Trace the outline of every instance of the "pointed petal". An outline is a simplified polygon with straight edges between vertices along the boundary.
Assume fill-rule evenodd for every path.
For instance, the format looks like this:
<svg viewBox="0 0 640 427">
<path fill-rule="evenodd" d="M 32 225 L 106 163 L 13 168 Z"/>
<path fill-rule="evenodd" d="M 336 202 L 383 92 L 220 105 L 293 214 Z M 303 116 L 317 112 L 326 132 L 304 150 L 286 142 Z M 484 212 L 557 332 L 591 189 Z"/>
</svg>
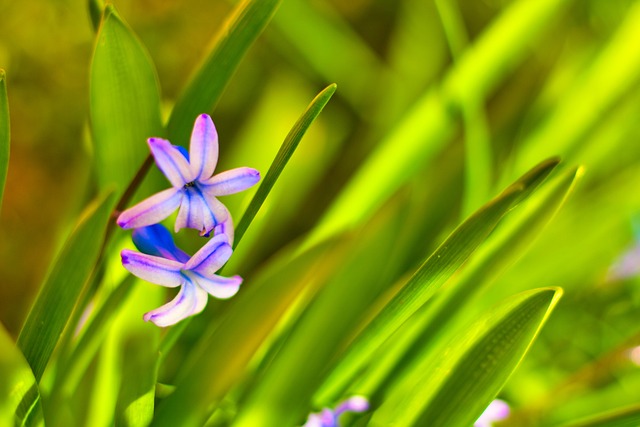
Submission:
<svg viewBox="0 0 640 427">
<path fill-rule="evenodd" d="M 203 289 L 198 286 L 195 286 L 196 298 L 196 305 L 193 312 L 194 315 L 199 313 L 203 311 L 207 304 L 208 300 L 208 293 Z"/>
<path fill-rule="evenodd" d="M 142 201 L 136 205 L 122 212 L 117 220 L 119 226 L 126 229 L 131 228 L 138 228 L 155 224 L 170 216 L 180 204 L 182 197 L 182 191 L 174 188 L 171 188 L 160 192 Z"/>
<path fill-rule="evenodd" d="M 155 284 L 167 287 L 176 287 L 182 284 L 186 280 L 179 271 L 183 268 L 183 264 L 177 261 L 137 252 L 125 249 L 121 252 L 122 264 L 129 272 L 142 279 Z"/>
<path fill-rule="evenodd" d="M 220 299 L 226 299 L 235 295 L 238 291 L 243 279 L 237 275 L 229 278 L 216 275 L 204 276 L 194 272 L 188 272 L 188 274 L 194 278 L 192 280 L 201 288 L 209 294 Z"/>
<path fill-rule="evenodd" d="M 200 250 L 198 250 L 184 266 L 185 270 L 195 271 L 201 275 L 208 277 L 211 276 L 221 268 L 228 260 L 232 253 L 232 249 L 227 240 L 226 234 L 219 234 L 210 239 Z"/>
<path fill-rule="evenodd" d="M 143 253 L 173 260 L 183 263 L 187 262 L 190 256 L 176 246 L 172 237 L 167 228 L 160 224 L 155 224 L 150 226 L 134 229 L 132 235 L 132 239 L 137 249 Z"/>
<path fill-rule="evenodd" d="M 211 177 L 215 169 L 218 159 L 218 135 L 214 124 L 211 118 L 206 114 L 202 114 L 196 119 L 192 133 L 190 143 L 190 166 L 195 180 L 203 180 Z"/>
<path fill-rule="evenodd" d="M 158 326 L 163 327 L 172 325 L 196 313 L 196 309 L 201 307 L 202 303 L 198 301 L 199 295 L 197 294 L 196 287 L 193 283 L 188 281 L 181 287 L 180 291 L 174 299 L 168 303 L 158 308 L 147 313 L 143 317 L 145 321 L 151 321 Z"/>
<path fill-rule="evenodd" d="M 228 211 L 224 205 L 215 198 L 206 198 L 197 186 L 186 188 L 185 193 L 175 225 L 175 232 L 177 232 L 182 228 L 191 228 L 199 230 L 201 236 L 209 234 L 217 224 L 226 220 L 229 215 Z"/>
<path fill-rule="evenodd" d="M 186 184 L 195 180 L 196 176 L 192 172 L 188 161 L 178 148 L 172 145 L 169 141 L 159 138 L 149 138 L 148 143 L 157 165 L 171 183 L 176 188 L 181 188 Z"/>
<path fill-rule="evenodd" d="M 255 169 L 246 167 L 242 167 L 220 173 L 203 182 L 200 183 L 203 189 L 208 195 L 215 196 L 220 196 L 232 194 L 248 189 L 257 183 L 260 179 L 260 173 Z"/>
</svg>

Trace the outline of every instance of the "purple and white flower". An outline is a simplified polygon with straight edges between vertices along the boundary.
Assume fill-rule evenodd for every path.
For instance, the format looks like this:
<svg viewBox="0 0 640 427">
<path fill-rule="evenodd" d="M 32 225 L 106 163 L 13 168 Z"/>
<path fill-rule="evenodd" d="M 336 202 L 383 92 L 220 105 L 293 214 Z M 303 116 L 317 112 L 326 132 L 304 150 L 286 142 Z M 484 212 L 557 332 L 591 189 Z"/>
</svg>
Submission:
<svg viewBox="0 0 640 427">
<path fill-rule="evenodd" d="M 157 224 L 134 230 L 132 237 L 135 245 L 141 252 L 126 249 L 121 252 L 123 266 L 131 273 L 142 279 L 161 286 L 170 287 L 181 287 L 178 295 L 170 302 L 144 315 L 144 320 L 152 322 L 161 327 L 172 325 L 188 317 L 199 313 L 205 308 L 209 295 L 222 299 L 229 298 L 236 294 L 242 282 L 241 276 L 223 277 L 215 274 L 228 260 L 232 253 L 229 235 L 222 230 L 216 230 L 216 234 L 199 250 L 192 256 L 177 248 L 170 233 L 164 226 Z M 224 227 L 224 222 L 218 226 Z"/>
<path fill-rule="evenodd" d="M 244 167 L 234 169 L 213 175 L 218 159 L 218 135 L 212 120 L 207 114 L 201 114 L 195 122 L 190 141 L 190 154 L 181 147 L 172 145 L 168 140 L 157 138 L 149 138 L 148 143 L 157 165 L 171 183 L 172 188 L 159 192 L 121 213 L 117 221 L 122 228 L 139 228 L 158 223 L 169 216 L 179 207 L 179 211 L 175 224 L 175 233 L 185 227 L 199 230 L 201 235 L 207 235 L 218 225 L 224 222 L 230 216 L 227 209 L 216 197 L 237 193 L 249 188 L 259 181 L 260 175 L 256 169 Z"/>
<path fill-rule="evenodd" d="M 369 410 L 369 402 L 364 396 L 353 396 L 338 405 L 336 409 L 332 410 L 328 408 L 324 408 L 320 413 L 313 413 L 309 415 L 307 420 L 303 427 L 339 427 L 338 417 L 345 412 L 363 412 Z"/>
</svg>

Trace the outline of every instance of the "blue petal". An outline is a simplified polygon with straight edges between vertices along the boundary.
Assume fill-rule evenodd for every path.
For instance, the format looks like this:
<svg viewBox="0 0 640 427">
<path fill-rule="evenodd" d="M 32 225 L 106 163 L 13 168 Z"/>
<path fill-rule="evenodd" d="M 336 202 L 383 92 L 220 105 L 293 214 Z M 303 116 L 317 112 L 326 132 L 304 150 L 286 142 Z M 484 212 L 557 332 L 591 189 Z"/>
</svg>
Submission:
<svg viewBox="0 0 640 427">
<path fill-rule="evenodd" d="M 190 257 L 176 246 L 170 233 L 164 225 L 157 224 L 136 229 L 132 232 L 132 239 L 137 249 L 146 254 L 162 257 L 175 260 L 184 263 L 188 261 Z"/>
<path fill-rule="evenodd" d="M 181 154 L 185 157 L 188 162 L 189 160 L 189 153 L 186 148 L 185 148 L 181 146 L 174 145 L 175 148 L 179 150 Z"/>
</svg>

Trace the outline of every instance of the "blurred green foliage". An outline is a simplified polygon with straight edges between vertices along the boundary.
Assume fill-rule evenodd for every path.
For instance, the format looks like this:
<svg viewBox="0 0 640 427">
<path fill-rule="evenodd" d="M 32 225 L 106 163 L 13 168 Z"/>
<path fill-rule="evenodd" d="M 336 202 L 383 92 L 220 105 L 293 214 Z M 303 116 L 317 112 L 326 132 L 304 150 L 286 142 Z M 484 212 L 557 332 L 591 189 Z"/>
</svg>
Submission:
<svg viewBox="0 0 640 427">
<path fill-rule="evenodd" d="M 265 173 L 287 133 L 314 94 L 331 83 L 337 82 L 338 90 L 292 159 L 227 267 L 260 284 L 275 280 L 267 273 L 286 270 L 275 255 L 310 232 L 316 237 L 353 228 L 386 245 L 389 253 L 365 252 L 348 260 L 361 268 L 339 280 L 372 280 L 377 290 L 369 298 L 390 298 L 391 286 L 412 272 L 466 216 L 544 158 L 561 155 L 565 171 L 584 165 L 585 174 L 567 203 L 528 251 L 499 275 L 483 277 L 482 289 L 464 305 L 464 319 L 473 319 L 498 302 L 518 292 L 546 286 L 560 286 L 566 291 L 525 361 L 501 393 L 516 409 L 505 425 L 555 425 L 635 402 L 640 392 L 640 370 L 628 357 L 629 349 L 640 344 L 640 278 L 610 276 L 610 266 L 639 240 L 632 227 L 640 214 L 640 49 L 640 8 L 634 0 L 429 1 L 415 0 L 284 0 L 273 19 L 245 57 L 212 114 L 221 138 L 221 169 L 249 164 Z M 15 338 L 57 249 L 101 181 L 94 173 L 89 127 L 89 76 L 94 38 L 87 2 L 0 1 L 0 67 L 6 71 L 11 119 L 11 159 L 0 219 L 0 321 Z M 161 112 L 165 123 L 187 80 L 206 52 L 211 38 L 234 6 L 228 1 L 141 2 L 115 2 L 119 12 L 149 51 L 161 89 Z M 225 304 L 211 301 L 209 310 L 189 325 L 165 359 L 158 380 L 173 384 L 183 361 L 201 336 L 221 337 L 213 327 L 224 318 Z M 108 375 L 116 341 L 111 331 L 89 376 L 76 380 L 81 388 L 119 388 Z M 88 421 L 99 418 L 101 403 L 77 395 Z M 251 193 L 225 199 L 237 219 L 250 200 Z M 213 415 L 211 426 L 236 412 L 232 404 Z M 262 374 L 277 352 L 272 349 L 254 366 Z M 132 319 L 143 309 L 131 302 L 125 313 Z M 178 235 L 181 245 L 193 251 L 198 243 Z M 339 261 L 327 255 L 325 271 Z M 157 342 L 157 336 L 141 332 L 147 342 Z M 119 319 L 121 330 L 129 327 L 126 320 Z M 316 285 L 326 280 L 317 272 Z M 244 384 L 232 391 L 242 395 Z M 359 298 L 356 292 L 340 298 Z M 293 301 L 298 289 L 287 294 Z"/>
</svg>

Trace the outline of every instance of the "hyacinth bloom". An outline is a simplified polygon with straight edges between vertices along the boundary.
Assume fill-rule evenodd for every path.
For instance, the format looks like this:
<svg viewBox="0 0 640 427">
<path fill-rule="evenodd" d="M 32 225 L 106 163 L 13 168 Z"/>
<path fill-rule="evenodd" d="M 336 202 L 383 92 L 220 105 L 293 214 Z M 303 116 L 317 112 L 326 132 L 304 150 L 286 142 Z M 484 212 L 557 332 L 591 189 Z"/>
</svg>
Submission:
<svg viewBox="0 0 640 427">
<path fill-rule="evenodd" d="M 148 143 L 157 165 L 173 186 L 148 198 L 121 213 L 117 221 L 122 228 L 139 228 L 158 223 L 169 216 L 179 207 L 179 211 L 175 224 L 175 233 L 185 227 L 199 230 L 201 235 L 207 235 L 219 224 L 225 221 L 230 216 L 227 209 L 216 197 L 237 193 L 249 188 L 259 181 L 260 175 L 257 170 L 246 167 L 237 168 L 212 176 L 218 161 L 218 135 L 212 120 L 208 115 L 202 114 L 196 119 L 190 141 L 190 152 L 173 145 L 167 140 L 159 138 L 149 138 Z"/>
<path fill-rule="evenodd" d="M 309 415 L 307 421 L 303 427 L 339 427 L 338 417 L 345 412 L 363 412 L 369 410 L 369 402 L 364 396 L 353 396 L 338 405 L 336 409 L 332 410 L 328 408 L 324 408 L 320 413 L 313 413 Z"/>
<path fill-rule="evenodd" d="M 499 399 L 494 399 L 489 405 L 486 409 L 474 424 L 474 427 L 492 427 L 494 424 L 494 422 L 506 419 L 510 415 L 510 410 L 509 405 L 505 402 Z"/>
<path fill-rule="evenodd" d="M 222 223 L 216 233 L 198 252 L 191 256 L 176 247 L 170 233 L 164 226 L 158 224 L 134 230 L 132 238 L 140 252 L 125 249 L 121 253 L 123 266 L 130 272 L 140 278 L 155 284 L 167 287 L 181 287 L 178 295 L 170 302 L 144 315 L 144 320 L 154 322 L 157 326 L 166 327 L 200 312 L 205 308 L 209 295 L 223 299 L 229 298 L 236 294 L 242 282 L 241 276 L 223 277 L 215 274 L 227 261 L 232 253 L 229 235 L 222 230 Z"/>
</svg>

